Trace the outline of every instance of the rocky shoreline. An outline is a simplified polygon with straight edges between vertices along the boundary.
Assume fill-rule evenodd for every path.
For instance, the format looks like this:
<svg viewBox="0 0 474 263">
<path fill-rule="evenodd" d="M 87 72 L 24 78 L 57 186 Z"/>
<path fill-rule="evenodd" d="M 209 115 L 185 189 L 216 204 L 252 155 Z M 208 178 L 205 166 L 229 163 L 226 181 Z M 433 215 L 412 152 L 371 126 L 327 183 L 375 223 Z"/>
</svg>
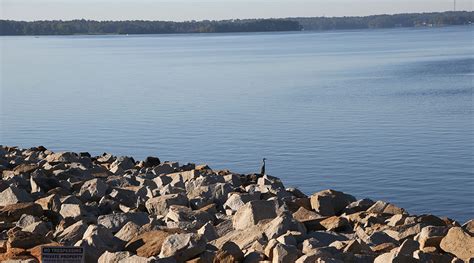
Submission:
<svg viewBox="0 0 474 263">
<path fill-rule="evenodd" d="M 41 146 L 28 149 L 0 146 L 0 169 L 2 176 L 0 183 L 0 262 L 40 262 L 41 246 L 80 246 L 85 248 L 86 262 L 300 262 L 474 262 L 474 220 L 461 224 L 449 218 L 439 218 L 433 215 L 413 215 L 390 203 L 366 199 L 356 200 L 352 195 L 332 190 L 324 190 L 309 196 L 294 188 L 285 188 L 279 179 L 268 175 L 250 174 L 237 174 L 227 170 L 214 171 L 208 165 L 180 164 L 176 162 L 162 162 L 154 156 L 138 162 L 130 157 L 118 157 L 108 154 L 92 157 L 87 153 L 54 153 Z"/>
</svg>

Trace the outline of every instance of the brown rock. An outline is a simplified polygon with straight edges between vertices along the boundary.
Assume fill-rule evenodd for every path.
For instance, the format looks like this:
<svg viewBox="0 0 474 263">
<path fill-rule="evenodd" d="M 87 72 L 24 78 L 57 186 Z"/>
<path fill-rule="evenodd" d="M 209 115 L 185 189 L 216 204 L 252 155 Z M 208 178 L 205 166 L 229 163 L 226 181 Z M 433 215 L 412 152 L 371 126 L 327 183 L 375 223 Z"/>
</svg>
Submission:
<svg viewBox="0 0 474 263">
<path fill-rule="evenodd" d="M 397 247 L 397 245 L 393 243 L 384 243 L 377 245 L 373 247 L 372 246 L 372 251 L 378 253 L 385 253 L 389 252 L 393 249 Z"/>
<path fill-rule="evenodd" d="M 234 243 L 229 241 L 224 244 L 221 249 L 218 250 L 216 254 L 213 262 L 241 262 L 244 258 L 244 254 L 239 247 L 239 246 Z"/>
<path fill-rule="evenodd" d="M 11 247 L 12 248 L 16 248 L 29 249 L 41 244 L 49 243 L 49 241 L 45 236 L 34 233 L 11 229 L 8 233 L 8 242 L 7 246 Z"/>
</svg>

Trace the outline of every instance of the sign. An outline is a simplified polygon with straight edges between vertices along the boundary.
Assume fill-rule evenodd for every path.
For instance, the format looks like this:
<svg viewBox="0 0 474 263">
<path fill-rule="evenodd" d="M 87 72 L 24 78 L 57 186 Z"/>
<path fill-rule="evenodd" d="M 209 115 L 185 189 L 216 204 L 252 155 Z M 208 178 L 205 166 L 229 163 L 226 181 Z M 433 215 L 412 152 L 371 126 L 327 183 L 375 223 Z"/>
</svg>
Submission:
<svg viewBox="0 0 474 263">
<path fill-rule="evenodd" d="M 85 263 L 84 256 L 85 256 L 83 247 L 49 246 L 45 246 L 41 248 L 41 262 L 44 263 Z"/>
</svg>

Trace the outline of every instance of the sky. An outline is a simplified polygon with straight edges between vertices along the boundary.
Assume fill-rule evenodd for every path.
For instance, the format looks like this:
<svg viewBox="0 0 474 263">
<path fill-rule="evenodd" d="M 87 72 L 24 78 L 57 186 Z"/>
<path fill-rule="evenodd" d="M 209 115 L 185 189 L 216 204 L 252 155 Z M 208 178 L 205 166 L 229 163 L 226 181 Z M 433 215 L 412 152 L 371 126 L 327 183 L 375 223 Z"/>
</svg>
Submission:
<svg viewBox="0 0 474 263">
<path fill-rule="evenodd" d="M 184 21 L 189 20 L 251 18 L 266 18 L 328 16 L 360 16 L 376 14 L 387 14 L 417 12 L 427 12 L 446 11 L 454 9 L 454 0 L 215 0 L 211 1 L 193 0 L 64 0 L 0 0 L 0 19 L 24 20 L 28 21 L 37 20 L 61 20 L 79 19 L 110 20 L 129 20 L 133 19 L 150 20 Z M 457 10 L 463 10 L 472 11 L 474 0 L 456 0 Z"/>
</svg>

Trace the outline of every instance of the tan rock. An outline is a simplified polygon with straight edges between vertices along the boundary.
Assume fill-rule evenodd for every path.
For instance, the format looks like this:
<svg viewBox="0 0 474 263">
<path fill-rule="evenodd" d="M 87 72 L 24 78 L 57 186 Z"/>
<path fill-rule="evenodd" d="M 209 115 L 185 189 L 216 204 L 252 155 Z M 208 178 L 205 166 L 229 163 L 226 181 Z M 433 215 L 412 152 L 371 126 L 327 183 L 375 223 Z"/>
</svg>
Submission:
<svg viewBox="0 0 474 263">
<path fill-rule="evenodd" d="M 135 237 L 139 235 L 140 231 L 140 226 L 135 223 L 131 221 L 129 221 L 115 234 L 115 238 L 116 237 L 123 241 L 128 242 L 134 238 Z"/>
<path fill-rule="evenodd" d="M 393 215 L 398 214 L 404 214 L 406 213 L 404 209 L 395 206 L 395 205 L 381 201 L 377 201 L 376 203 L 366 210 L 370 213 L 385 214 L 389 214 Z"/>
<path fill-rule="evenodd" d="M 396 214 L 389 218 L 386 222 L 388 226 L 396 226 L 404 224 L 405 218 L 406 220 L 406 215 L 402 214 Z"/>
<path fill-rule="evenodd" d="M 470 258 L 474 258 L 474 238 L 469 234 L 459 227 L 454 227 L 449 230 L 447 234 L 441 241 L 440 246 L 443 251 L 448 252 L 463 260 L 469 260 Z"/>
<path fill-rule="evenodd" d="M 350 226 L 349 221 L 345 218 L 343 217 L 333 216 L 331 217 L 330 217 L 321 221 L 320 220 L 320 224 L 327 230 L 332 231 L 341 231 L 350 228 Z"/>
</svg>

